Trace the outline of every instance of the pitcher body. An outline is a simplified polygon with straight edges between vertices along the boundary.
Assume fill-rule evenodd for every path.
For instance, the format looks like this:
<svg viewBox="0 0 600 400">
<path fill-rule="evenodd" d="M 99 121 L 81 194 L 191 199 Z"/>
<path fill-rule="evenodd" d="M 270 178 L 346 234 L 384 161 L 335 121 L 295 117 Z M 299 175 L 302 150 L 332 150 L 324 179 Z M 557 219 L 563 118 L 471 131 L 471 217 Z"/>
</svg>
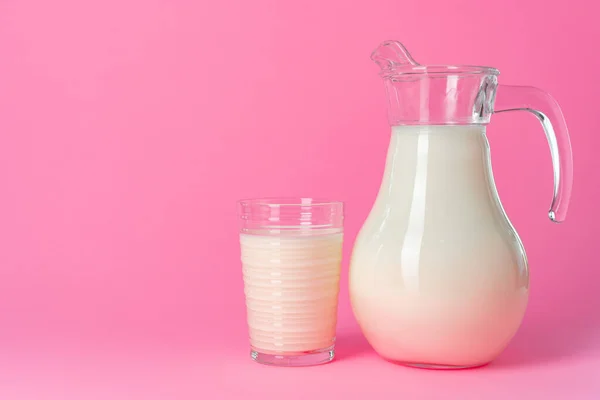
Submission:
<svg viewBox="0 0 600 400">
<path fill-rule="evenodd" d="M 489 149 L 484 125 L 461 126 L 398 126 L 393 128 L 382 184 L 373 207 L 356 240 L 351 260 L 350 287 L 352 307 L 360 327 L 373 348 L 384 358 L 408 364 L 453 367 L 469 367 L 488 363 L 502 351 L 516 332 L 524 315 L 528 298 L 529 278 L 527 262 L 522 244 L 504 212 L 497 196 L 490 167 Z"/>
</svg>

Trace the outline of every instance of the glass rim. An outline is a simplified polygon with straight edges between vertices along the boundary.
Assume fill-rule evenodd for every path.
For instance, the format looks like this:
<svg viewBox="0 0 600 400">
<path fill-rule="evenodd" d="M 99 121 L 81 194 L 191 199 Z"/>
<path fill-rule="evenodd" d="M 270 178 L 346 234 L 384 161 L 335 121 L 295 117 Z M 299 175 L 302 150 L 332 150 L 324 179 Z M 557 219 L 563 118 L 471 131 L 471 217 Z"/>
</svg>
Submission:
<svg viewBox="0 0 600 400">
<path fill-rule="evenodd" d="M 287 197 L 269 197 L 247 198 L 241 199 L 237 201 L 238 205 L 243 206 L 251 206 L 284 207 L 307 207 L 330 206 L 344 206 L 344 202 L 342 201 L 319 197 Z"/>
</svg>

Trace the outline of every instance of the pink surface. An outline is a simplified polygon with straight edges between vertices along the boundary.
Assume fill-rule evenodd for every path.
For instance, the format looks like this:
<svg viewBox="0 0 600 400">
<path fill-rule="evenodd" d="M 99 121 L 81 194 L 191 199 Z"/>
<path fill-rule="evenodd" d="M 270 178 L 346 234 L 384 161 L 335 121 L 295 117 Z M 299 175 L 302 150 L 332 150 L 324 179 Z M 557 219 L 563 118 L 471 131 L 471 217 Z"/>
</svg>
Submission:
<svg viewBox="0 0 600 400">
<path fill-rule="evenodd" d="M 338 1 L 279 2 L 265 1 L 14 1 L 0 3 L 0 352 L 0 399 L 110 399 L 189 398 L 200 399 L 257 398 L 336 398 L 347 393 L 367 397 L 484 399 L 526 398 L 534 394 L 549 398 L 596 399 L 600 392 L 600 301 L 598 173 L 600 169 L 597 100 L 600 60 L 596 50 L 600 31 L 594 2 L 505 1 L 497 5 L 472 0 L 403 2 L 382 0 L 354 3 Z M 531 115 L 496 115 L 489 130 L 495 174 L 501 198 L 526 247 L 531 267 L 531 299 L 525 322 L 512 344 L 497 362 L 482 369 L 456 372 L 421 371 L 394 365 L 379 359 L 362 339 L 349 309 L 346 268 L 343 272 L 337 361 L 325 366 L 292 370 L 258 366 L 249 360 L 234 201 L 240 197 L 302 195 L 331 197 L 347 201 L 345 264 L 355 236 L 376 195 L 389 137 L 383 86 L 368 55 L 381 40 L 401 39 L 420 63 L 483 63 L 501 69 L 501 83 L 534 85 L 546 89 L 560 102 L 570 128 L 575 159 L 575 177 L 571 211 L 563 225 L 553 225 L 546 218 L 552 187 L 550 157 L 540 125 Z"/>
</svg>

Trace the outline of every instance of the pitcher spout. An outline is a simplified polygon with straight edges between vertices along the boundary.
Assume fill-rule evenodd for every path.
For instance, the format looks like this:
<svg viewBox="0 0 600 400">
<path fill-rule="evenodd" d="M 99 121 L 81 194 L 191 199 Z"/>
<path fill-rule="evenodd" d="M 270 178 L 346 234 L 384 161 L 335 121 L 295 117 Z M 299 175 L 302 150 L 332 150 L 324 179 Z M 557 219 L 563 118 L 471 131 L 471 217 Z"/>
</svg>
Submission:
<svg viewBox="0 0 600 400">
<path fill-rule="evenodd" d="M 419 65 L 412 57 L 403 44 L 398 41 L 388 40 L 381 43 L 371 54 L 371 59 L 379 65 L 383 73 L 391 71 L 403 66 L 417 66 Z"/>
</svg>

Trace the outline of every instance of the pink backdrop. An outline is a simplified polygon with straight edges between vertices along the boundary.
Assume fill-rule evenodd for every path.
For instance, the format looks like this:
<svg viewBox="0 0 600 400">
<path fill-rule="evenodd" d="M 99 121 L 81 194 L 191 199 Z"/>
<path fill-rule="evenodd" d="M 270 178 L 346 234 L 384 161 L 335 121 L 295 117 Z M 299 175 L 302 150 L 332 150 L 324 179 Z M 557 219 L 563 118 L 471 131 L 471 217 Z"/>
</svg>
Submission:
<svg viewBox="0 0 600 400">
<path fill-rule="evenodd" d="M 508 0 L 495 4 L 472 0 L 372 1 L 161 1 L 4 0 L 0 4 L 0 251 L 0 397 L 4 399 L 35 398 L 176 398 L 180 399 L 271 398 L 286 393 L 289 399 L 322 398 L 351 394 L 380 398 L 387 393 L 403 398 L 499 399 L 536 393 L 551 398 L 597 399 L 600 358 L 599 179 L 597 94 L 600 89 L 597 7 L 593 1 Z M 376 195 L 389 137 L 383 86 L 368 55 L 384 39 L 401 39 L 420 63 L 485 64 L 501 69 L 501 83 L 534 85 L 549 91 L 561 104 L 571 132 L 575 161 L 575 176 L 571 210 L 564 225 L 552 225 L 546 218 L 553 185 L 549 152 L 540 125 L 531 115 L 496 115 L 489 130 L 495 175 L 503 203 L 526 246 L 531 268 L 531 300 L 525 322 L 512 344 L 496 363 L 482 369 L 458 372 L 422 371 L 395 366 L 379 359 L 362 339 L 349 309 L 346 262 L 355 236 Z M 237 198 L 270 195 L 323 196 L 346 200 L 346 248 L 340 302 L 338 360 L 326 366 L 291 370 L 253 365 L 248 355 L 235 206 Z"/>
</svg>

